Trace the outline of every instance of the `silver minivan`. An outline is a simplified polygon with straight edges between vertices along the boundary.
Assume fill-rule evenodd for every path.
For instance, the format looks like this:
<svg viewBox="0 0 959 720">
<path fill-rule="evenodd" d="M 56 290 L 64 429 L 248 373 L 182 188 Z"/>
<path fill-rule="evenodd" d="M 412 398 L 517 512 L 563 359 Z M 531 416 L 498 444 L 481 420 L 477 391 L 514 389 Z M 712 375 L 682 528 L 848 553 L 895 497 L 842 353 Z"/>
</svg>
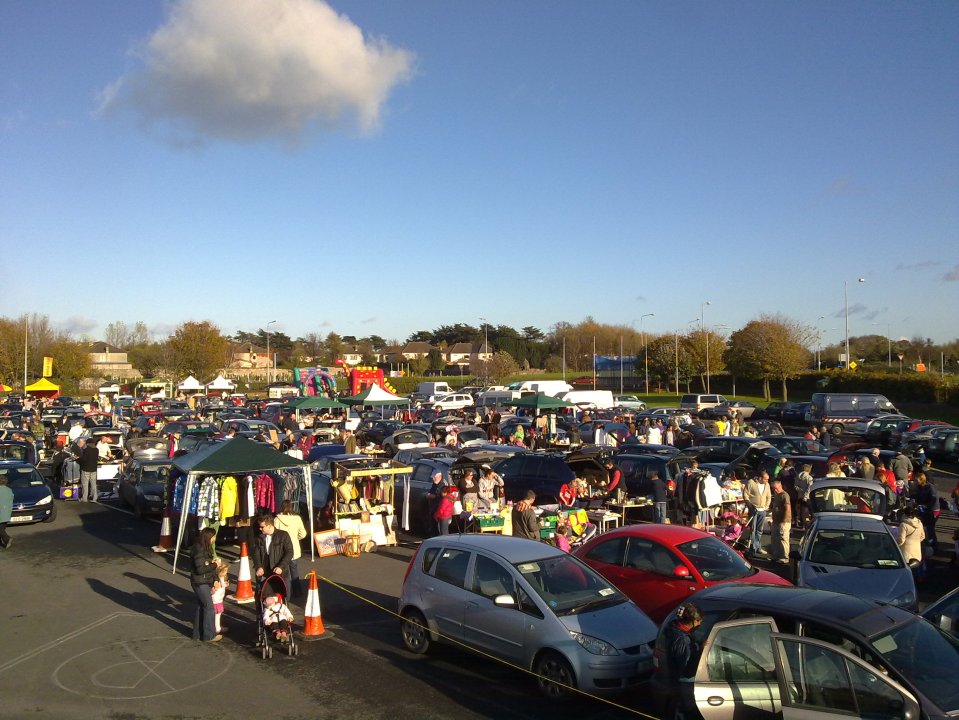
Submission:
<svg viewBox="0 0 959 720">
<path fill-rule="evenodd" d="M 493 534 L 467 534 L 435 537 L 424 541 L 410 562 L 399 603 L 402 639 L 407 650 L 420 654 L 439 641 L 465 645 L 534 672 L 540 692 L 552 699 L 565 698 L 573 688 L 592 693 L 613 693 L 641 682 L 650 677 L 657 626 L 625 595 L 572 555 L 542 542 Z"/>
<path fill-rule="evenodd" d="M 728 402 L 724 396 L 716 394 L 688 394 L 682 396 L 679 406 L 680 409 L 694 412 L 698 412 L 706 408 L 710 408 Z"/>
</svg>

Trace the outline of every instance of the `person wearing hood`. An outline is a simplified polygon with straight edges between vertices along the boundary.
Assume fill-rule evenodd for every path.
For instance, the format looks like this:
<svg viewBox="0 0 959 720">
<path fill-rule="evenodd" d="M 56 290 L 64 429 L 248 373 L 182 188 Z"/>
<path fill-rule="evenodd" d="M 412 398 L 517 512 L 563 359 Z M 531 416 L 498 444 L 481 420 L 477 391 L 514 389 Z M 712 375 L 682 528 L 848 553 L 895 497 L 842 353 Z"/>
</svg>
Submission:
<svg viewBox="0 0 959 720">
<path fill-rule="evenodd" d="M 925 531 L 922 523 L 918 517 L 914 505 L 908 504 L 904 511 L 904 516 L 899 527 L 898 544 L 907 563 L 914 559 L 919 561 L 923 560 L 922 543 L 925 539 Z"/>
</svg>

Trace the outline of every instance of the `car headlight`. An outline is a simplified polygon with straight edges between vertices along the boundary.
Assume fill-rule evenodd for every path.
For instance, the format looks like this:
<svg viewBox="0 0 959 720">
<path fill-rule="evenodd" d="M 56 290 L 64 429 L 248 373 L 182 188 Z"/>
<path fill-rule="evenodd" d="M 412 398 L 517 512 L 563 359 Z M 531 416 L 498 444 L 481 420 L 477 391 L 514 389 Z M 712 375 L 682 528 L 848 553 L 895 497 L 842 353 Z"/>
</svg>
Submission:
<svg viewBox="0 0 959 720">
<path fill-rule="evenodd" d="M 161 496 L 154 494 L 145 494 L 144 497 L 145 500 L 153 502 L 158 502 L 162 500 Z"/>
<path fill-rule="evenodd" d="M 570 631 L 571 636 L 585 649 L 592 654 L 607 656 L 611 656 L 620 655 L 619 650 L 609 643 L 603 640 L 581 633 Z"/>
<path fill-rule="evenodd" d="M 43 498 L 35 502 L 36 506 L 50 504 L 53 499 L 52 495 L 48 495 Z"/>
<path fill-rule="evenodd" d="M 916 594 L 911 590 L 897 597 L 892 599 L 891 604 L 902 607 L 910 607 L 916 603 Z"/>
</svg>

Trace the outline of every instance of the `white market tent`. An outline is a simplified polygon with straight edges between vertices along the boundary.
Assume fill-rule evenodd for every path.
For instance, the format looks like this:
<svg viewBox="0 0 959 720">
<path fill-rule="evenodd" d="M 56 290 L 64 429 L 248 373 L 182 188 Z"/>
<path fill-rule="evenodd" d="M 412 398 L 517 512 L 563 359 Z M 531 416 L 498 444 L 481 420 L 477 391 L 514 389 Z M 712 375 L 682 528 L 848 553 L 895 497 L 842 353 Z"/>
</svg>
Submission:
<svg viewBox="0 0 959 720">
<path fill-rule="evenodd" d="M 213 381 L 206 386 L 207 391 L 230 391 L 234 390 L 236 386 L 234 382 L 225 378 L 221 375 L 218 375 Z"/>
<path fill-rule="evenodd" d="M 194 376 L 190 375 L 177 385 L 177 389 L 184 392 L 202 392 L 204 388 L 203 384 L 198 381 Z"/>
<path fill-rule="evenodd" d="M 405 405 L 410 403 L 409 399 L 395 395 L 387 391 L 378 385 L 371 385 L 364 391 L 356 395 L 338 399 L 343 403 L 350 405 L 371 406 L 401 404 Z"/>
</svg>

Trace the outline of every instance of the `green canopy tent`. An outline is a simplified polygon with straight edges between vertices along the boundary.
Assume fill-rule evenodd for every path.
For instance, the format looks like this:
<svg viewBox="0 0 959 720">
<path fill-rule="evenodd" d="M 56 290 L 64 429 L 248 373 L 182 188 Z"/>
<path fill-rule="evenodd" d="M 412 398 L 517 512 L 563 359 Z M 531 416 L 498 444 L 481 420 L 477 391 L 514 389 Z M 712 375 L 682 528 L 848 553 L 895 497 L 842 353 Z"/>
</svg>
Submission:
<svg viewBox="0 0 959 720">
<path fill-rule="evenodd" d="M 334 399 L 319 395 L 300 397 L 292 399 L 286 402 L 284 406 L 297 410 L 337 408 L 345 408 L 349 406 Z"/>
<path fill-rule="evenodd" d="M 222 474 L 242 475 L 280 469 L 302 468 L 304 475 L 304 486 L 310 511 L 310 526 L 311 538 L 313 533 L 312 488 L 310 466 L 306 461 L 292 457 L 269 446 L 239 436 L 230 440 L 202 446 L 194 452 L 174 458 L 173 465 L 187 475 L 184 491 L 184 510 L 180 515 L 173 569 L 175 574 L 177 561 L 184 534 L 190 498 L 199 476 Z"/>
<path fill-rule="evenodd" d="M 528 395 L 518 400 L 506 402 L 509 406 L 535 409 L 538 412 L 545 409 L 553 409 L 573 407 L 573 403 L 539 392 L 534 394 Z"/>
<path fill-rule="evenodd" d="M 511 406 L 534 409 L 538 414 L 545 410 L 555 410 L 561 408 L 573 407 L 573 403 L 546 394 L 542 392 L 538 392 L 509 403 Z M 556 434 L 556 422 L 555 413 L 550 413 L 548 418 L 549 436 L 551 437 Z"/>
</svg>

